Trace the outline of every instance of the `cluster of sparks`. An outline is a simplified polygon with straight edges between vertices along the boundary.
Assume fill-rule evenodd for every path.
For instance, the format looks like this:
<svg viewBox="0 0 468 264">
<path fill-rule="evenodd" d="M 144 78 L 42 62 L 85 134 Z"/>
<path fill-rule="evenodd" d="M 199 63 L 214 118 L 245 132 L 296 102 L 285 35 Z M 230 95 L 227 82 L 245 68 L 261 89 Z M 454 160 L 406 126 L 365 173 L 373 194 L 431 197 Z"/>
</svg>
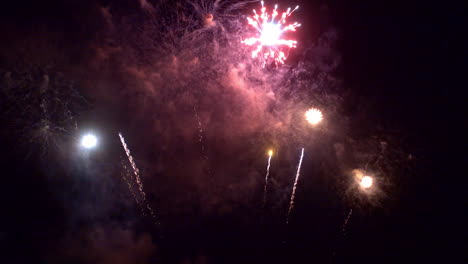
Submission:
<svg viewBox="0 0 468 264">
<path fill-rule="evenodd" d="M 296 22 L 287 25 L 287 18 L 300 7 L 298 6 L 292 10 L 289 8 L 279 16 L 277 9 L 278 5 L 275 6 L 271 14 L 268 13 L 263 1 L 261 1 L 261 10 L 259 15 L 255 9 L 253 11 L 254 15 L 251 17 L 247 17 L 248 23 L 257 30 L 257 36 L 244 39 L 242 42 L 246 45 L 255 47 L 255 49 L 252 53 L 252 58 L 259 58 L 263 60 L 263 66 L 265 66 L 266 62 L 270 60 L 275 62 L 275 64 L 284 64 L 286 57 L 285 48 L 295 48 L 297 44 L 297 40 L 285 39 L 284 37 L 284 33 L 290 31 L 296 31 L 296 28 L 300 26 L 300 24 Z"/>
<path fill-rule="evenodd" d="M 152 208 L 146 200 L 146 195 L 143 189 L 143 184 L 139 175 L 139 169 L 137 168 L 133 158 L 127 145 L 121 133 L 118 133 L 119 137 L 126 154 L 128 158 L 130 164 L 133 170 L 133 173 L 135 177 L 136 184 L 138 185 L 138 189 L 142 198 L 142 202 L 147 205 L 146 206 L 151 216 L 155 219 L 156 219 L 155 213 L 154 212 Z"/>
</svg>

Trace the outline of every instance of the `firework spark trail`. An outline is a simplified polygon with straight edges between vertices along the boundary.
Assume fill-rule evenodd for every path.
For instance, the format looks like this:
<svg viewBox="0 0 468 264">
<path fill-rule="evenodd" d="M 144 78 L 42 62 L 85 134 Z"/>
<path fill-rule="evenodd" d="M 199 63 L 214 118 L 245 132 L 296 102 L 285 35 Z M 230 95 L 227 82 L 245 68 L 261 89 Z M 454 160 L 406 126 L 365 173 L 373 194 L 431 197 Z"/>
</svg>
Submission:
<svg viewBox="0 0 468 264">
<path fill-rule="evenodd" d="M 203 137 L 204 139 L 203 133 L 204 133 L 202 128 L 202 124 L 200 118 L 198 114 L 198 112 L 195 106 L 193 108 L 195 117 L 197 121 L 198 129 L 199 142 L 201 146 L 201 149 L 203 157 L 207 160 L 209 159 L 205 153 L 205 148 L 203 142 Z"/>
<path fill-rule="evenodd" d="M 346 234 L 346 227 L 349 220 L 352 215 L 353 210 L 351 208 L 347 216 L 344 221 L 342 228 L 343 236 L 347 235 Z"/>
<path fill-rule="evenodd" d="M 265 208 L 266 203 L 267 193 L 268 177 L 269 176 L 270 164 L 272 156 L 272 151 L 270 151 L 269 154 L 268 163 L 266 172 L 265 183 L 264 190 L 263 205 Z"/>
<path fill-rule="evenodd" d="M 131 194 L 138 206 L 142 212 L 143 215 L 146 216 L 146 214 L 143 209 L 138 199 L 133 187 L 132 186 L 132 178 L 130 173 L 129 172 L 128 168 L 125 164 L 123 158 L 122 159 L 121 163 L 124 170 L 123 171 L 121 175 L 123 180 L 124 180 L 128 187 Z"/>
<path fill-rule="evenodd" d="M 138 186 L 140 194 L 142 198 L 142 203 L 144 203 L 149 212 L 154 219 L 156 219 L 155 213 L 149 204 L 146 199 L 146 195 L 143 189 L 143 185 L 139 175 L 139 171 L 128 148 L 123 137 L 121 133 L 118 134 L 129 161 L 133 169 L 133 173 L 135 176 L 135 180 Z"/>
<path fill-rule="evenodd" d="M 302 148 L 300 159 L 298 166 L 298 167 L 294 184 L 291 196 L 290 204 L 287 216 L 286 222 L 288 225 L 290 215 L 294 205 L 294 201 L 296 189 L 300 173 L 300 170 L 304 154 L 304 148 Z"/>
<path fill-rule="evenodd" d="M 207 173 L 213 180 L 213 172 L 210 167 L 208 161 L 209 163 L 209 160 L 203 140 L 205 138 L 204 136 L 204 132 L 202 126 L 201 120 L 198 114 L 198 112 L 195 106 L 193 107 L 194 113 L 194 115 L 196 119 L 198 127 L 198 131 L 199 141 L 201 148 L 201 153 L 203 157 L 206 161 L 208 163 L 207 168 Z"/>
<path fill-rule="evenodd" d="M 279 14 L 277 10 L 278 5 L 275 6 L 271 14 L 268 13 L 263 1 L 261 1 L 261 12 L 259 15 L 255 9 L 253 11 L 254 15 L 251 17 L 247 17 L 248 23 L 258 31 L 259 36 L 245 39 L 240 43 L 250 46 L 256 46 L 256 49 L 252 53 L 252 58 L 263 57 L 263 67 L 268 59 L 274 60 L 275 64 L 284 64 L 287 57 L 282 47 L 295 48 L 298 41 L 281 38 L 283 33 L 289 31 L 296 31 L 296 28 L 302 25 L 296 22 L 286 25 L 286 20 L 293 12 L 299 8 L 299 6 L 292 10 L 289 8 L 281 14 L 281 17 L 275 21 L 275 19 Z"/>
</svg>

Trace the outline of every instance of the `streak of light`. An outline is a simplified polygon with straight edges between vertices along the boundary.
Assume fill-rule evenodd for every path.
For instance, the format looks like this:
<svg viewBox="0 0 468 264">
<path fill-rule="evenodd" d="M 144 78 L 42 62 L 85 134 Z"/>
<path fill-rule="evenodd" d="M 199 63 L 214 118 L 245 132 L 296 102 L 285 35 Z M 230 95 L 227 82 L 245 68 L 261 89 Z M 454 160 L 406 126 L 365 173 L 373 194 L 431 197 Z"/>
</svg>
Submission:
<svg viewBox="0 0 468 264">
<path fill-rule="evenodd" d="M 304 148 L 302 148 L 300 159 L 297 170 L 292 192 L 290 202 L 289 208 L 287 216 L 286 222 L 288 225 L 289 221 L 290 215 L 294 206 L 295 193 L 296 191 L 298 180 L 299 179 L 301 166 L 304 154 Z"/>
</svg>

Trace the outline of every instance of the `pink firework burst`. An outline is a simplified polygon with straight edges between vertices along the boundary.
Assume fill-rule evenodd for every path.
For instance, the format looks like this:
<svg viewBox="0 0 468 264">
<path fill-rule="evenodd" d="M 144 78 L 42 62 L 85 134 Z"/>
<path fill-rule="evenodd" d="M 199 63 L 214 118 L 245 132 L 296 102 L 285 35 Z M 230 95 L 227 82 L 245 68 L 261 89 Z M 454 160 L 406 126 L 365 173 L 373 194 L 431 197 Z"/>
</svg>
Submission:
<svg viewBox="0 0 468 264">
<path fill-rule="evenodd" d="M 263 60 L 263 65 L 264 67 L 267 61 L 274 61 L 276 65 L 278 64 L 284 64 L 286 57 L 285 50 L 287 49 L 296 47 L 297 41 L 284 38 L 284 33 L 290 31 L 295 31 L 301 24 L 295 22 L 287 25 L 287 18 L 300 7 L 298 6 L 292 10 L 289 8 L 279 16 L 277 9 L 278 5 L 275 6 L 271 14 L 268 13 L 263 1 L 261 1 L 261 12 L 259 15 L 255 9 L 253 11 L 254 15 L 251 17 L 247 17 L 248 23 L 257 30 L 257 36 L 248 38 L 241 42 L 247 45 L 256 47 L 252 52 L 252 58 L 259 58 Z"/>
</svg>

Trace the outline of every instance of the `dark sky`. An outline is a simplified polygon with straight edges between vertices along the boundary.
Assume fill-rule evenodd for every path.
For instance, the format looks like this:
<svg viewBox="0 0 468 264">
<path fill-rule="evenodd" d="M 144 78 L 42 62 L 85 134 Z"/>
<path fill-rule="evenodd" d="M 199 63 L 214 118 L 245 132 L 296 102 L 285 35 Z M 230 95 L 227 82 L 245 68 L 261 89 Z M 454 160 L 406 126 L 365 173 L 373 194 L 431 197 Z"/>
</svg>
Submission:
<svg viewBox="0 0 468 264">
<path fill-rule="evenodd" d="M 458 140 L 463 130 L 458 117 L 462 112 L 462 84 L 455 78 L 461 75 L 462 55 L 457 53 L 461 9 L 439 3 L 420 2 L 338 1 L 280 1 L 280 7 L 301 5 L 294 17 L 303 24 L 297 34 L 299 43 L 283 66 L 262 68 L 247 56 L 245 47 L 239 46 L 239 39 L 245 32 L 245 18 L 258 3 L 239 5 L 227 1 L 214 8 L 213 1 L 142 1 L 68 1 L 57 0 L 2 3 L 0 29 L 1 147 L 2 189 L 1 193 L 0 242 L 2 263 L 419 263 L 430 261 L 453 263 L 461 255 L 467 226 L 462 227 L 465 196 L 457 187 L 466 186 L 458 166 L 463 160 L 464 140 Z M 135 183 L 131 183 L 140 201 L 136 203 L 127 183 L 130 165 L 119 141 L 118 132 L 124 136 L 141 174 L 147 204 L 155 211 L 155 218 L 151 217 Z M 353 186 L 353 169 L 364 169 L 375 176 L 376 187 L 366 195 Z M 301 147 L 305 149 L 294 209 L 288 226 L 285 220 Z M 323 109 L 326 122 L 313 129 L 305 124 L 300 116 L 310 105 Z M 100 139 L 97 150 L 85 152 L 77 146 L 81 135 L 92 130 Z M 263 188 L 268 148 L 274 148 L 266 207 L 262 206 Z M 214 14 L 214 25 L 205 24 L 205 14 Z M 351 209 L 352 214 L 343 232 L 342 226 Z"/>
</svg>

